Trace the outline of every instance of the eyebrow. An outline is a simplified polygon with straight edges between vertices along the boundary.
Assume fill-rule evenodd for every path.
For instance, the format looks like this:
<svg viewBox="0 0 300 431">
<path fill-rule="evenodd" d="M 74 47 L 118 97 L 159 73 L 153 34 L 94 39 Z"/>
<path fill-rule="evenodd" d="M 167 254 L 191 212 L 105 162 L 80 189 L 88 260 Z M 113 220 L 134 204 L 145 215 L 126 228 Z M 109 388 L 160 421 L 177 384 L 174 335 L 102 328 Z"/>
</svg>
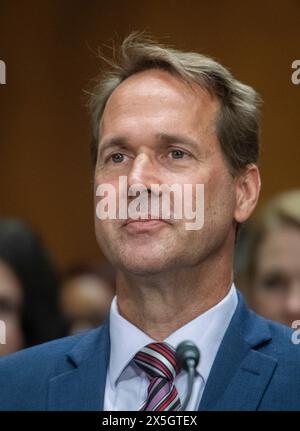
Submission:
<svg viewBox="0 0 300 431">
<path fill-rule="evenodd" d="M 160 141 L 167 144 L 181 143 L 185 145 L 195 149 L 195 150 L 199 149 L 199 145 L 197 141 L 189 137 L 179 134 L 158 133 L 157 135 L 156 133 L 156 138 Z"/>
<path fill-rule="evenodd" d="M 166 144 L 170 144 L 181 143 L 196 150 L 199 150 L 199 146 L 197 141 L 189 137 L 179 134 L 157 133 L 154 137 L 160 142 Z M 129 142 L 127 138 L 123 136 L 115 136 L 103 141 L 103 143 L 99 142 L 99 153 L 100 155 L 108 149 L 115 149 L 129 146 Z"/>
<path fill-rule="evenodd" d="M 100 139 L 99 146 L 99 155 L 100 155 L 108 149 L 120 148 L 128 146 L 128 139 L 124 137 L 120 136 L 115 136 L 117 137 L 112 137 L 106 140 L 105 139 L 102 145 L 101 141 Z"/>
</svg>

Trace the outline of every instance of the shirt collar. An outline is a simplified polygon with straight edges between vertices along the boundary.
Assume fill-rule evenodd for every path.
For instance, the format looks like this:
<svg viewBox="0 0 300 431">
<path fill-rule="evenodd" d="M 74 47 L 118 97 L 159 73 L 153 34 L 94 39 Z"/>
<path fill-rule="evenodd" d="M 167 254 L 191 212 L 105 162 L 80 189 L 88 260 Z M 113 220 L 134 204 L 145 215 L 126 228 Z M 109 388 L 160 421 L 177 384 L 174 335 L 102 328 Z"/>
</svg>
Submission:
<svg viewBox="0 0 300 431">
<path fill-rule="evenodd" d="M 181 342 L 185 340 L 189 340 L 194 342 L 200 350 L 200 360 L 197 367 L 197 371 L 206 383 L 211 368 L 220 345 L 237 305 L 238 301 L 237 292 L 233 283 L 231 288 L 226 296 L 217 304 L 202 314 L 198 316 L 177 330 L 164 340 L 175 348 Z M 119 314 L 116 295 L 113 299 L 110 310 L 110 340 L 111 344 L 109 368 L 108 372 L 111 386 L 114 387 L 123 370 L 125 369 L 137 352 L 146 345 L 155 341 L 150 337 Z"/>
</svg>

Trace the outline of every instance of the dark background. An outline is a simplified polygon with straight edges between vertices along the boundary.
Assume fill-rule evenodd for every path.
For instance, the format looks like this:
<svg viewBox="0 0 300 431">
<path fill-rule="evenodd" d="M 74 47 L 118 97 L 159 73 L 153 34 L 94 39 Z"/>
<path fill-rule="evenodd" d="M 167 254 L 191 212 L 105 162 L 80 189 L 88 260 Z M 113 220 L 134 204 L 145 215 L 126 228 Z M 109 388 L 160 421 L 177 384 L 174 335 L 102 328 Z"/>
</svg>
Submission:
<svg viewBox="0 0 300 431">
<path fill-rule="evenodd" d="M 261 169 L 263 183 L 260 204 L 279 192 L 299 186 L 300 136 L 300 85 L 296 86 L 291 83 L 291 63 L 300 57 L 300 1 L 209 1 L 193 0 L 181 2 L 176 0 L 126 1 L 77 0 L 11 1 L 0 0 L 0 59 L 5 61 L 7 68 L 7 85 L 0 85 L 0 216 L 12 216 L 24 218 L 40 232 L 57 264 L 62 269 L 77 261 L 101 258 L 94 236 L 93 214 L 92 172 L 89 157 L 90 130 L 88 114 L 85 106 L 86 100 L 83 90 L 91 88 L 91 81 L 99 72 L 99 63 L 95 55 L 98 46 L 112 45 L 112 39 L 120 40 L 133 30 L 146 30 L 154 35 L 158 41 L 174 45 L 180 49 L 200 52 L 213 56 L 233 71 L 237 78 L 255 87 L 264 98 Z"/>
</svg>

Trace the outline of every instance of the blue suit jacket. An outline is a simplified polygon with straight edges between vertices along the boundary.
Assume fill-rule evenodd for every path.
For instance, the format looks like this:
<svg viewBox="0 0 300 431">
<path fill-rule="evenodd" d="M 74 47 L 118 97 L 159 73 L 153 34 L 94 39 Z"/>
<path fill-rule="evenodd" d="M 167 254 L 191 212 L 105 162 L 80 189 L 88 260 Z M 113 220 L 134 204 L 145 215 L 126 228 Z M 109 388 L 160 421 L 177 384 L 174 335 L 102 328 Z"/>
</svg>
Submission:
<svg viewBox="0 0 300 431">
<path fill-rule="evenodd" d="M 247 308 L 240 293 L 238 306 L 223 339 L 212 368 L 198 410 L 300 410 L 300 345 L 293 344 L 291 340 L 292 331 L 288 327 L 263 319 Z M 0 410 L 103 410 L 104 393 L 110 352 L 109 321 L 108 316 L 103 325 L 97 329 L 30 348 L 4 358 L 0 359 Z"/>
</svg>

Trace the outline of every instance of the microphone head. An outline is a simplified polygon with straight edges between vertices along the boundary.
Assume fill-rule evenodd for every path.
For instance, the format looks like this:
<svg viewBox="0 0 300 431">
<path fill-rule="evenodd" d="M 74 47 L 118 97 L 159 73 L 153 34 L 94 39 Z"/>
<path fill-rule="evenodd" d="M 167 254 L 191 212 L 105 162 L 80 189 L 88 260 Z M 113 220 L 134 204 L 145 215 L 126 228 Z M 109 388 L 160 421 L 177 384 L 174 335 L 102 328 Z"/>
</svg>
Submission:
<svg viewBox="0 0 300 431">
<path fill-rule="evenodd" d="M 191 362 L 193 362 L 195 368 L 198 364 L 200 359 L 200 353 L 198 347 L 191 341 L 187 340 L 182 342 L 177 346 L 176 351 L 176 358 L 179 365 L 179 366 L 187 371 Z"/>
</svg>

